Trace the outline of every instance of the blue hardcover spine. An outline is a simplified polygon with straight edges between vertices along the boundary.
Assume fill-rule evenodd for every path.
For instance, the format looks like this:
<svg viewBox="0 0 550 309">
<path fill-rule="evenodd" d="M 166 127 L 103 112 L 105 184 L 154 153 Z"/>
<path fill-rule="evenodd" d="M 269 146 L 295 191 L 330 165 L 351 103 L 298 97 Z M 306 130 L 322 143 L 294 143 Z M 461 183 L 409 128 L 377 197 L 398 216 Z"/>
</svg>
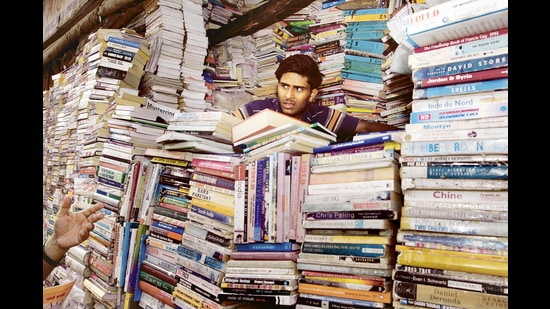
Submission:
<svg viewBox="0 0 550 309">
<path fill-rule="evenodd" d="M 177 253 L 180 255 L 201 263 L 214 269 L 221 271 L 223 271 L 225 264 L 224 262 L 213 257 L 204 254 L 196 250 L 187 247 L 183 245 L 179 245 L 177 251 Z"/>
<path fill-rule="evenodd" d="M 347 40 L 344 48 L 363 51 L 368 52 L 374 54 L 382 55 L 384 51 L 387 46 L 385 43 L 373 41 L 363 40 L 355 40 L 351 39 L 353 40 Z"/>
<path fill-rule="evenodd" d="M 427 67 L 419 68 L 412 71 L 412 77 L 413 83 L 426 78 L 452 75 L 456 74 L 473 72 L 508 66 L 508 54 L 500 55 L 496 55 L 471 59 L 462 61 L 448 63 Z"/>
<path fill-rule="evenodd" d="M 453 95 L 461 95 L 472 94 L 490 91 L 504 90 L 508 89 L 508 78 L 502 78 L 500 79 L 486 80 L 475 82 L 449 85 L 423 88 L 417 88 L 413 89 L 413 93 L 412 100 L 427 99 L 437 97 Z"/>
<path fill-rule="evenodd" d="M 401 156 L 451 155 L 484 154 L 508 154 L 508 139 L 483 139 L 473 140 L 465 140 L 426 142 L 419 141 L 417 142 L 403 142 L 401 145 Z"/>
<path fill-rule="evenodd" d="M 301 252 L 308 253 L 326 254 L 343 255 L 357 256 L 364 257 L 381 257 L 385 256 L 388 252 L 388 245 L 378 244 L 361 244 L 339 243 L 324 243 L 304 242 L 302 245 Z"/>
<path fill-rule="evenodd" d="M 381 144 L 392 140 L 392 134 L 386 134 L 378 136 L 371 138 L 366 138 L 361 140 L 336 143 L 325 146 L 322 146 L 313 148 L 313 154 L 333 151 L 338 150 L 348 149 L 357 147 Z"/>
<path fill-rule="evenodd" d="M 266 176 L 267 162 L 268 158 L 264 157 L 264 158 L 257 160 L 256 187 L 256 193 L 254 209 L 255 214 L 253 232 L 254 230 L 254 241 L 262 241 L 264 240 L 263 236 L 264 232 L 263 225 L 265 219 L 265 215 L 264 206 L 265 202 L 264 198 L 265 194 L 265 190 L 264 189 L 267 184 L 266 181 L 267 181 Z"/>
<path fill-rule="evenodd" d="M 370 76 L 362 74 L 358 74 L 354 72 L 350 72 L 342 70 L 340 74 L 341 77 L 345 79 L 357 80 L 360 81 L 373 83 L 382 84 L 384 80 L 380 77 Z"/>
<path fill-rule="evenodd" d="M 344 16 L 354 16 L 360 15 L 381 14 L 387 14 L 388 12 L 388 8 L 382 7 L 378 8 L 374 8 L 354 9 L 347 9 L 343 11 Z"/>
<path fill-rule="evenodd" d="M 124 234 L 123 239 L 121 261 L 120 272 L 118 278 L 119 278 L 117 286 L 121 287 L 124 286 L 127 268 L 128 256 L 130 248 L 129 249 L 131 234 L 131 229 L 135 229 L 139 226 L 139 222 L 124 222 Z"/>
<path fill-rule="evenodd" d="M 459 166 L 411 166 L 401 167 L 401 178 L 418 178 L 439 179 L 443 178 L 448 179 L 466 178 L 473 179 L 508 179 L 508 166 L 466 166 L 463 165 Z"/>
<path fill-rule="evenodd" d="M 346 61 L 351 61 L 361 63 L 361 64 L 366 63 L 376 64 L 381 65 L 383 62 L 383 60 L 378 58 L 364 56 L 349 54 L 345 54 L 344 58 L 346 64 Z"/>
<path fill-rule="evenodd" d="M 300 243 L 288 242 L 282 242 L 280 243 L 254 243 L 240 244 L 236 244 L 236 251 L 247 252 L 286 252 L 298 250 L 300 247 Z"/>
</svg>

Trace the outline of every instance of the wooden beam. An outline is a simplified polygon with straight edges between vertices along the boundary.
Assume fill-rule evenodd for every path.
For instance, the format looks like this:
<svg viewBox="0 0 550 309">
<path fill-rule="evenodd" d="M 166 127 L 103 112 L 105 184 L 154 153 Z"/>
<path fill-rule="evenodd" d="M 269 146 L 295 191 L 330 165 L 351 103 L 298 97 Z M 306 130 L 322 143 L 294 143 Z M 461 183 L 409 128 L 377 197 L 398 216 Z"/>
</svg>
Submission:
<svg viewBox="0 0 550 309">
<path fill-rule="evenodd" d="M 206 32 L 209 39 L 209 45 L 212 46 L 220 43 L 229 38 L 242 35 L 250 35 L 257 31 L 267 27 L 275 23 L 284 19 L 307 6 L 315 0 L 271 0 L 266 3 L 254 9 L 239 17 L 218 29 L 211 29 Z"/>
</svg>

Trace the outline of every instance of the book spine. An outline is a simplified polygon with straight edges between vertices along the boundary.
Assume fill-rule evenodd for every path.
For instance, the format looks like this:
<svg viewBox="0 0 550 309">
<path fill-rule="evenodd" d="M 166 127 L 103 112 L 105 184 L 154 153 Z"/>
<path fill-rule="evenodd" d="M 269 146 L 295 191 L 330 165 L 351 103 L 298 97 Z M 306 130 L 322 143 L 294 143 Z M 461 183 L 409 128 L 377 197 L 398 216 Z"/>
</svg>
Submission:
<svg viewBox="0 0 550 309">
<path fill-rule="evenodd" d="M 193 198 L 191 202 L 192 203 L 192 207 L 196 206 L 197 207 L 208 210 L 215 213 L 222 215 L 225 220 L 229 220 L 228 219 L 230 216 L 233 223 L 234 210 L 233 206 L 227 206 L 202 200 L 201 199 Z"/>
<path fill-rule="evenodd" d="M 458 220 L 434 218 L 425 218 L 401 217 L 400 224 L 401 228 L 420 231 L 429 231 L 445 233 L 453 233 L 467 235 L 482 235 L 507 237 L 508 235 L 507 222 L 491 222 L 467 220 Z"/>
<path fill-rule="evenodd" d="M 378 258 L 386 256 L 389 252 L 388 250 L 388 246 L 383 244 L 368 244 L 340 243 L 324 243 L 308 242 L 304 242 L 301 248 L 301 252 L 306 253 L 329 254 L 354 256 L 363 257 Z"/>
<path fill-rule="evenodd" d="M 493 47 L 486 47 L 488 50 L 480 51 L 466 51 L 462 52 L 462 50 L 456 52 L 450 55 L 434 55 L 433 58 L 425 59 L 418 59 L 415 54 L 409 55 L 408 62 L 409 67 L 414 71 L 420 69 L 442 65 L 449 65 L 452 63 L 457 63 L 472 60 L 476 60 L 488 57 L 507 56 L 509 50 L 506 42 L 505 46 L 498 47 L 498 44 Z M 474 72 L 463 72 L 466 73 L 473 73 Z M 459 73 L 450 73 L 453 74 L 461 74 Z"/>
<path fill-rule="evenodd" d="M 454 62 L 445 63 L 440 65 L 435 65 L 427 67 L 418 68 L 412 71 L 412 81 L 416 83 L 422 79 L 459 74 L 474 72 L 504 67 L 508 66 L 508 54 L 499 54 L 497 55 L 485 56 L 477 58 Z"/>
<path fill-rule="evenodd" d="M 222 162 L 204 159 L 193 158 L 192 162 L 191 163 L 193 167 L 201 167 L 218 170 L 229 172 L 233 172 L 234 170 L 234 164 L 230 162 Z"/>
<path fill-rule="evenodd" d="M 223 271 L 225 264 L 225 262 L 215 257 L 212 257 L 202 253 L 199 251 L 182 245 L 178 247 L 178 254 L 179 254 L 195 261 L 201 262 L 205 265 L 210 267 L 216 270 Z"/>
<path fill-rule="evenodd" d="M 206 208 L 193 205 L 192 204 L 191 208 L 191 212 L 205 217 L 209 219 L 217 221 L 223 224 L 232 225 L 234 221 L 234 217 L 230 215 L 225 215 L 227 214 L 217 212 Z"/>
<path fill-rule="evenodd" d="M 142 269 L 139 273 L 139 279 L 144 281 L 166 292 L 171 293 L 172 293 L 173 290 L 175 285 L 165 281 L 158 277 L 152 274 L 147 272 Z"/>
<path fill-rule="evenodd" d="M 489 117 L 470 119 L 454 120 L 452 121 L 448 120 L 429 122 L 409 123 L 405 125 L 405 132 L 408 133 L 430 131 L 437 131 L 450 130 L 448 131 L 467 129 L 489 128 L 502 127 L 508 127 L 508 116 L 501 116 L 499 117 Z"/>
<path fill-rule="evenodd" d="M 372 180 L 368 181 L 348 182 L 343 183 L 321 184 L 309 184 L 307 190 L 307 195 L 316 195 L 332 193 L 339 194 L 352 194 L 358 192 L 367 192 L 386 191 L 390 190 L 393 191 L 400 192 L 400 183 L 398 179 L 388 179 L 386 180 Z"/>
<path fill-rule="evenodd" d="M 422 79 L 414 83 L 414 88 L 425 88 L 441 86 L 447 86 L 456 84 L 478 82 L 487 80 L 508 78 L 508 67 L 498 68 L 479 71 L 466 73 L 462 73 L 450 75 L 435 77 L 431 77 Z"/>
<path fill-rule="evenodd" d="M 352 220 L 375 219 L 386 219 L 393 220 L 398 218 L 398 212 L 390 210 L 366 210 L 362 211 L 361 210 L 357 211 L 336 211 L 306 212 L 306 216 L 305 220 L 341 220 L 348 219 Z"/>
<path fill-rule="evenodd" d="M 306 293 L 302 293 L 301 292 L 296 304 L 311 304 L 316 307 L 326 308 L 333 309 L 343 308 L 352 309 L 364 309 L 381 308 L 385 308 L 388 306 L 386 304 L 379 302 L 374 302 L 352 299 L 340 297 L 335 297 Z M 328 305 L 328 307 L 324 306 Z"/>
<path fill-rule="evenodd" d="M 298 263 L 298 269 L 304 271 L 304 270 L 317 271 L 327 272 L 344 273 L 358 275 L 375 276 L 386 277 L 390 277 L 392 270 L 386 269 L 365 268 L 344 266 L 337 265 L 333 265 L 314 263 Z"/>
<path fill-rule="evenodd" d="M 383 135 L 371 138 L 364 139 L 355 141 L 343 142 L 332 144 L 330 145 L 317 147 L 313 148 L 313 154 L 332 151 L 352 148 L 371 145 L 380 144 L 391 140 L 391 134 L 386 134 L 388 135 Z"/>
<path fill-rule="evenodd" d="M 508 78 L 502 78 L 500 79 L 496 79 L 473 82 L 463 83 L 441 86 L 422 88 L 413 88 L 412 100 L 433 98 L 441 96 L 458 95 L 472 94 L 490 91 L 508 90 Z M 493 116 L 499 116 L 498 114 Z"/>
<path fill-rule="evenodd" d="M 138 288 L 143 291 L 147 293 L 165 304 L 172 307 L 176 307 L 175 306 L 172 300 L 172 294 L 159 288 L 154 285 L 147 282 L 143 280 L 138 280 Z"/>
<path fill-rule="evenodd" d="M 470 140 L 436 141 L 403 142 L 401 148 L 401 155 L 404 156 L 451 155 L 500 154 L 508 154 L 508 139 L 479 139 L 477 140 Z"/>
<path fill-rule="evenodd" d="M 234 207 L 234 203 L 235 195 L 233 194 L 227 194 L 207 189 L 194 186 L 190 186 L 188 194 L 190 197 L 200 199 L 207 201 L 218 204 L 223 205 Z"/>
<path fill-rule="evenodd" d="M 281 243 L 259 243 L 237 244 L 236 247 L 236 251 L 253 252 L 257 251 L 268 252 L 275 252 L 280 251 L 287 252 L 299 249 L 300 248 L 299 244 L 291 242 L 283 242 Z"/>
<path fill-rule="evenodd" d="M 309 220 L 304 220 L 302 223 L 305 229 L 388 229 L 392 227 L 388 219 L 336 219 L 332 220 L 319 220 L 315 221 Z"/>
<path fill-rule="evenodd" d="M 490 294 L 501 295 L 508 295 L 508 290 L 507 286 L 494 285 L 483 282 L 469 281 L 450 279 L 421 274 L 415 274 L 403 271 L 397 271 L 391 276 L 394 280 L 398 281 L 414 283 L 427 285 L 471 291 Z"/>
<path fill-rule="evenodd" d="M 312 157 L 310 165 L 315 166 L 335 164 L 350 162 L 355 162 L 387 158 L 394 158 L 395 149 L 383 149 L 383 150 L 352 153 L 321 157 Z"/>
<path fill-rule="evenodd" d="M 233 237 L 234 243 L 241 243 L 245 241 L 246 229 L 246 222 L 248 214 L 247 191 L 248 173 L 248 169 L 247 164 L 241 163 L 236 165 L 235 171 L 236 177 L 235 181 L 234 200 L 234 214 Z"/>
<path fill-rule="evenodd" d="M 239 294 L 225 293 L 221 293 L 218 297 L 220 301 L 243 302 L 258 304 L 265 306 L 292 306 L 295 304 L 299 294 L 289 295 L 253 295 Z"/>
<path fill-rule="evenodd" d="M 265 213 L 264 209 L 265 199 L 265 187 L 267 183 L 266 173 L 269 163 L 267 162 L 268 158 L 264 158 L 257 160 L 256 167 L 257 165 L 256 180 L 255 203 L 253 211 L 254 212 L 253 231 L 253 237 L 252 241 L 264 241 L 263 235 L 264 231 L 263 226 L 265 219 Z"/>
<path fill-rule="evenodd" d="M 225 247 L 229 247 L 233 245 L 232 239 L 221 235 L 219 235 L 197 225 L 192 222 L 187 222 L 185 229 L 185 232 L 190 235 L 219 245 Z"/>
<path fill-rule="evenodd" d="M 495 91 L 483 92 L 478 94 L 454 95 L 425 99 L 413 100 L 411 106 L 412 112 L 437 111 L 445 109 L 460 108 L 462 109 L 467 108 L 472 108 L 481 106 L 485 104 L 508 104 L 508 93 L 507 89 L 502 91 Z"/>
<path fill-rule="evenodd" d="M 508 139 L 508 127 L 500 127 L 498 128 L 491 128 L 469 129 L 457 130 L 451 131 L 447 130 L 435 131 L 416 132 L 406 133 L 403 137 L 403 141 L 432 141 L 455 140 L 461 140 L 470 139 L 474 140 L 479 139 Z"/>
<path fill-rule="evenodd" d="M 298 179 L 298 202 L 297 204 L 298 208 L 296 211 L 297 214 L 296 219 L 296 242 L 302 242 L 306 232 L 302 224 L 303 220 L 306 217 L 303 213 L 302 208 L 305 202 L 307 196 L 307 192 L 309 184 L 310 169 L 310 165 L 312 154 L 305 153 L 301 155 L 300 163 L 300 167 Z"/>
<path fill-rule="evenodd" d="M 393 290 L 395 295 L 401 298 L 413 299 L 420 301 L 433 302 L 436 295 L 446 295 L 446 297 L 437 297 L 438 303 L 442 305 L 455 306 L 458 304 L 463 308 L 468 309 L 475 309 L 480 308 L 495 309 L 504 307 L 508 307 L 508 295 L 494 295 L 485 293 L 461 290 L 454 288 L 447 288 L 414 283 L 401 281 L 395 281 Z"/>
<path fill-rule="evenodd" d="M 463 190 L 490 190 L 499 191 L 508 190 L 508 179 L 469 179 L 465 178 L 445 179 L 411 178 L 401 178 L 401 188 L 403 191 L 411 189 L 429 189 L 452 190 L 460 187 Z"/>
<path fill-rule="evenodd" d="M 482 44 L 492 42 L 496 44 L 503 44 L 500 42 L 507 42 L 508 38 L 508 27 L 494 30 L 465 36 L 455 39 L 438 42 L 434 44 L 425 45 L 420 47 L 414 48 L 413 53 L 417 55 L 425 54 L 426 55 L 433 55 L 433 52 L 440 50 L 445 52 L 449 50 L 455 51 L 465 46 L 467 50 L 469 47 L 476 48 L 486 48 L 491 46 L 491 44 Z"/>
<path fill-rule="evenodd" d="M 508 179 L 508 166 L 483 166 L 475 165 L 469 166 L 463 165 L 461 166 L 405 166 L 400 168 L 400 176 L 403 178 L 452 178 L 492 179 Z"/>
<path fill-rule="evenodd" d="M 341 297 L 361 300 L 368 301 L 379 302 L 388 304 L 391 303 L 392 294 L 390 291 L 386 292 L 366 291 L 360 290 L 356 290 L 345 288 L 324 286 L 315 284 L 301 282 L 298 289 L 299 293 L 305 293 L 336 297 Z"/>
<path fill-rule="evenodd" d="M 224 178 L 213 175 L 205 174 L 206 173 L 193 172 L 191 176 L 190 180 L 194 180 L 200 182 L 201 182 L 212 185 L 221 187 L 227 189 L 234 190 L 234 180 Z"/>
</svg>

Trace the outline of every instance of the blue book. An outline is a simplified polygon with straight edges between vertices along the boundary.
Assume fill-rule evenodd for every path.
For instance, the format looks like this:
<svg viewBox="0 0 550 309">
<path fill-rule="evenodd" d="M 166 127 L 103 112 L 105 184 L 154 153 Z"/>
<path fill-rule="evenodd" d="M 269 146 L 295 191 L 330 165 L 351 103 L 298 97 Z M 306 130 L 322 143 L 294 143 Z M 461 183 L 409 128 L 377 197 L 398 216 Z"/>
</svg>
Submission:
<svg viewBox="0 0 550 309">
<path fill-rule="evenodd" d="M 257 160 L 256 187 L 256 195 L 254 208 L 253 210 L 255 214 L 254 219 L 254 225 L 253 229 L 254 241 L 264 241 L 264 228 L 265 212 L 264 208 L 265 200 L 264 201 L 265 193 L 265 187 L 267 184 L 267 172 L 266 174 L 269 159 L 265 156 L 264 158 Z"/>
<path fill-rule="evenodd" d="M 130 239 L 131 233 L 131 229 L 135 229 L 139 226 L 139 222 L 124 222 L 124 229 L 122 249 L 121 262 L 119 277 L 120 278 L 117 283 L 117 286 L 121 287 L 124 286 L 126 274 L 127 265 L 128 259 Z"/>
<path fill-rule="evenodd" d="M 347 40 L 345 46 L 345 48 L 350 49 L 368 52 L 373 54 L 382 55 L 387 46 L 387 44 L 380 42 L 364 40 L 355 40 L 351 39 L 353 40 Z"/>
<path fill-rule="evenodd" d="M 222 261 L 213 257 L 205 255 L 205 254 L 193 249 L 183 246 L 185 245 L 179 245 L 177 251 L 177 253 L 182 256 L 186 257 L 192 260 L 199 262 L 212 268 L 221 271 L 224 269 L 225 263 Z"/>
<path fill-rule="evenodd" d="M 402 178 L 416 178 L 439 179 L 508 179 L 508 166 L 503 165 L 499 166 L 473 165 L 457 165 L 453 166 L 402 166 L 400 170 L 400 174 Z"/>
<path fill-rule="evenodd" d="M 382 77 L 369 76 L 364 74 L 359 74 L 355 72 L 345 71 L 346 70 L 341 70 L 340 72 L 340 76 L 344 79 L 348 79 L 361 81 L 365 82 L 382 84 L 384 82 L 383 81 Z"/>
<path fill-rule="evenodd" d="M 382 20 L 384 21 L 361 22 L 350 22 L 348 23 L 348 27 L 346 28 L 346 32 L 354 32 L 372 30 L 386 30 L 388 29 L 386 20 Z"/>
<path fill-rule="evenodd" d="M 141 43 L 139 42 L 125 39 L 111 36 L 108 37 L 108 42 L 111 42 L 139 49 L 141 47 Z"/>
<path fill-rule="evenodd" d="M 343 10 L 344 17 L 345 16 L 363 15 L 374 14 L 387 14 L 388 12 L 388 8 L 382 7 L 378 8 L 374 8 L 354 9 L 349 9 Z"/>
<path fill-rule="evenodd" d="M 300 243 L 290 242 L 283 242 L 281 243 L 254 243 L 236 244 L 236 251 L 245 252 L 286 252 L 295 251 L 300 249 L 301 245 Z"/>
<path fill-rule="evenodd" d="M 353 66 L 349 66 L 345 65 L 344 68 L 342 68 L 340 73 L 349 75 L 349 74 L 358 75 L 364 75 L 366 79 L 367 78 L 378 78 L 382 81 L 382 75 L 385 74 L 381 69 L 371 69 L 366 67 L 362 67 L 357 65 Z"/>
<path fill-rule="evenodd" d="M 393 248 L 393 246 L 382 244 L 365 244 L 343 243 L 326 243 L 304 242 L 301 248 L 301 252 L 308 253 L 327 254 L 346 255 L 362 257 L 373 257 L 375 258 L 387 256 Z"/>
<path fill-rule="evenodd" d="M 412 81 L 415 82 L 428 78 L 452 75 L 486 70 L 508 66 L 508 54 L 503 54 L 499 55 L 496 55 L 484 57 L 480 57 L 466 60 L 427 67 L 419 68 L 412 71 Z"/>
<path fill-rule="evenodd" d="M 473 94 L 482 92 L 503 90 L 508 89 L 508 78 L 503 78 L 501 79 L 497 79 L 466 83 L 432 87 L 424 88 L 417 88 L 413 89 L 412 100 L 425 99 L 444 96 Z"/>
<path fill-rule="evenodd" d="M 375 31 L 362 31 L 346 32 L 346 39 L 349 40 L 353 40 L 351 39 L 358 40 L 373 40 L 378 41 L 382 39 L 382 37 L 386 34 L 382 31 L 378 30 L 373 30 Z"/>
<path fill-rule="evenodd" d="M 352 71 L 363 72 L 368 72 L 372 71 L 374 72 L 383 73 L 382 71 L 381 64 L 372 62 L 353 60 L 346 57 L 343 64 L 344 65 L 344 69 Z"/>
<path fill-rule="evenodd" d="M 346 61 L 350 61 L 364 63 L 369 63 L 381 65 L 383 62 L 383 60 L 378 58 L 364 56 L 349 54 L 345 54 L 344 59 Z"/>
<path fill-rule="evenodd" d="M 392 134 L 385 134 L 379 136 L 358 140 L 336 143 L 330 145 L 313 148 L 313 154 L 333 151 L 353 148 L 372 145 L 381 144 L 385 142 L 392 141 Z"/>
<path fill-rule="evenodd" d="M 169 224 L 165 222 L 159 221 L 155 221 L 150 225 L 153 226 L 167 230 L 173 232 L 180 234 L 182 234 L 184 233 L 184 229 L 185 228 L 174 225 Z"/>
</svg>

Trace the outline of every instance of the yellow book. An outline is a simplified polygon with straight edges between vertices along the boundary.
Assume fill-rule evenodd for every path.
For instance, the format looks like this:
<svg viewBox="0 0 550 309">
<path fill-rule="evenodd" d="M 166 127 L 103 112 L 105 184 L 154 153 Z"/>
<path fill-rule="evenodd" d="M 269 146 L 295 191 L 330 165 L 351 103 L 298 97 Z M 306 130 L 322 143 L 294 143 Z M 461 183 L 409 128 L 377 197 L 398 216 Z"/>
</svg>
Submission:
<svg viewBox="0 0 550 309">
<path fill-rule="evenodd" d="M 196 198 L 192 198 L 191 200 L 191 204 L 195 206 L 210 210 L 211 211 L 232 217 L 234 216 L 234 207 L 232 206 L 223 205 L 207 201 L 202 199 Z"/>
<path fill-rule="evenodd" d="M 432 268 L 468 272 L 508 277 L 508 256 L 493 255 L 478 253 L 462 252 L 446 250 L 421 248 L 400 245 L 396 245 L 396 251 L 398 251 L 397 262 L 399 264 L 411 266 Z"/>
<path fill-rule="evenodd" d="M 354 22 L 375 21 L 384 21 L 389 19 L 389 14 L 385 13 L 387 14 L 369 14 L 349 15 L 344 17 L 344 21 L 349 23 L 350 22 Z"/>
</svg>

